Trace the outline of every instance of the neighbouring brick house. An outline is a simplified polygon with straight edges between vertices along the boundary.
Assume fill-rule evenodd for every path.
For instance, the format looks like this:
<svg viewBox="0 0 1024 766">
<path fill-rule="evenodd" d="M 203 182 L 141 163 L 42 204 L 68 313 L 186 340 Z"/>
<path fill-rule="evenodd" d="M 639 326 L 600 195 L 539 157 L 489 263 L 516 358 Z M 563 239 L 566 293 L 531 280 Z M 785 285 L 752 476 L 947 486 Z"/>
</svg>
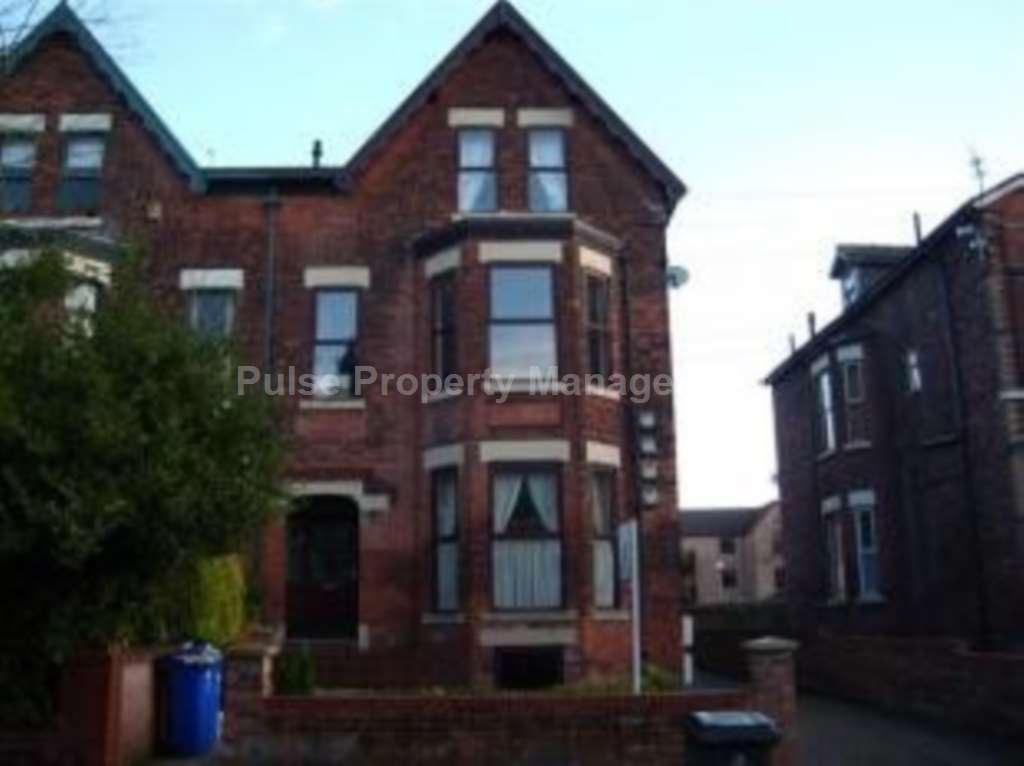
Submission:
<svg viewBox="0 0 1024 766">
<path fill-rule="evenodd" d="M 773 599 L 780 591 L 784 578 L 784 561 L 782 555 L 781 518 L 777 501 L 758 507 L 695 509 L 683 509 L 679 516 L 684 575 L 684 599 L 688 605 L 751 603 Z"/>
<path fill-rule="evenodd" d="M 781 364 L 768 378 L 774 396 L 788 599 L 799 631 L 807 633 L 966 639 L 982 647 L 1022 645 L 1024 638 L 1024 255 L 1024 177 L 1017 176 L 962 205 L 915 247 L 840 245 L 831 276 L 842 281 L 844 311 Z"/>
<path fill-rule="evenodd" d="M 671 366 L 666 285 L 666 226 L 686 188 L 670 170 L 508 3 L 498 3 L 344 165 L 288 168 L 207 168 L 199 167 L 73 12 L 62 3 L 23 41 L 0 88 L 0 149 L 4 216 L 10 236 L 41 237 L 88 261 L 86 247 L 139 242 L 159 296 L 199 330 L 231 335 L 247 361 L 268 373 L 316 373 L 317 390 L 284 398 L 292 445 L 286 474 L 295 509 L 265 532 L 255 564 L 266 621 L 284 626 L 289 640 L 313 639 L 326 676 L 378 685 L 572 679 L 628 670 L 631 587 L 621 581 L 616 526 L 637 517 L 641 526 L 643 648 L 651 661 L 678 666 L 680 596 L 672 398 L 662 393 L 641 406 L 605 387 L 588 387 L 584 396 L 513 392 L 506 402 L 486 393 L 405 397 L 375 385 L 356 394 L 348 388 L 356 363 L 394 374 L 499 372 L 515 378 L 532 364 L 566 373 L 670 374 Z M 96 286 L 86 278 L 80 301 L 94 301 Z M 328 395 L 322 383 L 344 383 Z"/>
</svg>

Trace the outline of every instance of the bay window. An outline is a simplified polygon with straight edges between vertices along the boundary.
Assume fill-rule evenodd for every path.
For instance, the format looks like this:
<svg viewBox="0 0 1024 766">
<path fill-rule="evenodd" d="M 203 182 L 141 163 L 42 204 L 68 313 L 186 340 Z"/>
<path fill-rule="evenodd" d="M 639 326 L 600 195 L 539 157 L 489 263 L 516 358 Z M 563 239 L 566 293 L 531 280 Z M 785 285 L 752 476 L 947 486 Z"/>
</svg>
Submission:
<svg viewBox="0 0 1024 766">
<path fill-rule="evenodd" d="M 614 473 L 610 471 L 597 471 L 591 475 L 592 535 L 592 572 L 594 605 L 599 608 L 613 608 L 618 605 L 617 590 L 618 580 L 616 570 L 617 562 L 615 540 L 614 499 Z"/>
<path fill-rule="evenodd" d="M 530 210 L 534 212 L 565 212 L 568 208 L 568 181 L 566 167 L 565 134 L 560 128 L 537 128 L 529 131 L 529 184 L 528 193 Z"/>
<path fill-rule="evenodd" d="M 434 278 L 431 284 L 432 369 L 433 373 L 438 375 L 443 379 L 457 372 L 456 311 L 455 278 L 452 272 Z"/>
<path fill-rule="evenodd" d="M 438 612 L 452 612 L 459 610 L 459 553 L 458 548 L 459 522 L 458 473 L 453 469 L 435 471 L 433 475 L 432 499 L 434 523 L 434 606 Z"/>
<path fill-rule="evenodd" d="M 550 265 L 509 266 L 493 266 L 490 270 L 490 328 L 489 337 L 491 374 L 511 378 L 554 378 L 557 374 L 557 359 L 554 305 L 554 272 Z"/>
<path fill-rule="evenodd" d="M 313 360 L 314 386 L 315 394 L 320 397 L 351 396 L 353 392 L 358 325 L 359 294 L 355 289 L 332 289 L 316 289 L 315 296 L 315 336 Z"/>
<path fill-rule="evenodd" d="M 498 202 L 496 163 L 496 135 L 493 130 L 482 128 L 470 128 L 461 130 L 458 135 L 458 207 L 461 212 L 493 212 L 497 210 Z"/>
<path fill-rule="evenodd" d="M 559 608 L 563 602 L 561 518 L 558 477 L 555 470 L 544 468 L 500 469 L 494 474 L 492 482 L 492 578 L 494 606 L 498 609 L 518 610 Z"/>
<path fill-rule="evenodd" d="M 29 209 L 31 201 L 32 174 L 36 158 L 36 141 L 30 137 L 15 135 L 2 135 L 0 139 L 0 212 L 7 213 L 23 212 Z"/>
<path fill-rule="evenodd" d="M 590 274 L 586 279 L 587 311 L 587 339 L 588 373 L 606 379 L 612 374 L 609 321 L 610 305 L 608 279 Z"/>
</svg>

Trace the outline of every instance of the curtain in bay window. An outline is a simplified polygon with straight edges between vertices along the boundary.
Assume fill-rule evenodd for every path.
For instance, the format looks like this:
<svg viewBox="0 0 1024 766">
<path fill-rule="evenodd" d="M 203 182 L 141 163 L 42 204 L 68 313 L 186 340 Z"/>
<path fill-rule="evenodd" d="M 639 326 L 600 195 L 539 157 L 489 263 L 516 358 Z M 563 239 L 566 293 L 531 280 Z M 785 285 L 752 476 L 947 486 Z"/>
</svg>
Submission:
<svg viewBox="0 0 1024 766">
<path fill-rule="evenodd" d="M 437 609 L 444 611 L 454 611 L 458 609 L 458 553 L 457 530 L 457 485 L 454 475 L 446 475 L 438 481 L 436 489 L 436 534 L 437 538 L 436 567 Z"/>
<path fill-rule="evenodd" d="M 608 475 L 597 474 L 592 477 L 591 485 L 593 524 L 592 561 L 593 569 L 592 573 L 595 605 L 599 607 L 613 607 L 615 603 L 615 548 L 612 535 L 611 522 L 611 495 Z"/>
<path fill-rule="evenodd" d="M 557 535 L 559 529 L 557 483 L 555 476 L 548 473 L 527 474 L 513 473 L 500 473 L 495 477 L 492 504 L 493 508 L 495 540 L 493 550 L 493 585 L 495 606 L 500 609 L 554 608 L 560 606 L 562 599 L 561 568 L 561 541 L 559 537 L 543 538 L 499 538 L 508 531 L 509 523 L 520 502 L 528 499 L 545 531 Z"/>
</svg>

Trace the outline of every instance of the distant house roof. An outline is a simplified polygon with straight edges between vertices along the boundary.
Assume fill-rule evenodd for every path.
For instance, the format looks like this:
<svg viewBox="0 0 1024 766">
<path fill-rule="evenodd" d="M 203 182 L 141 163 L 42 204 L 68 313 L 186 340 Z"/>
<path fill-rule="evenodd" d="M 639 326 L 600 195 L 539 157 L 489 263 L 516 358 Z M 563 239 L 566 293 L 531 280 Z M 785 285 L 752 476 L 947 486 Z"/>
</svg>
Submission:
<svg viewBox="0 0 1024 766">
<path fill-rule="evenodd" d="M 64 33 L 72 37 L 115 92 L 124 99 L 129 108 L 135 113 L 179 172 L 187 179 L 194 190 L 201 191 L 206 187 L 203 173 L 191 156 L 83 22 L 67 3 L 61 1 L 18 45 L 10 61 L 12 71 L 22 64 L 37 48 L 42 41 L 55 34 Z"/>
<path fill-rule="evenodd" d="M 937 244 L 941 241 L 959 225 L 968 221 L 979 209 L 987 207 L 1011 193 L 1024 189 L 1024 174 L 1017 174 L 1001 182 L 981 195 L 970 198 L 958 207 L 923 240 L 895 263 L 889 271 L 836 318 L 771 371 L 764 380 L 764 384 L 773 385 L 794 370 L 814 358 L 844 333 L 856 319 L 860 317 L 916 267 L 930 256 Z"/>
<path fill-rule="evenodd" d="M 888 268 L 896 265 L 904 258 L 913 252 L 914 248 L 910 246 L 905 246 L 874 244 L 838 244 L 830 275 L 833 279 L 840 276 L 847 267 L 857 266 Z"/>
<path fill-rule="evenodd" d="M 680 531 L 683 537 L 724 538 L 742 537 L 777 503 L 773 502 L 767 505 L 758 507 L 720 508 L 708 509 L 681 509 L 679 516 Z"/>
</svg>

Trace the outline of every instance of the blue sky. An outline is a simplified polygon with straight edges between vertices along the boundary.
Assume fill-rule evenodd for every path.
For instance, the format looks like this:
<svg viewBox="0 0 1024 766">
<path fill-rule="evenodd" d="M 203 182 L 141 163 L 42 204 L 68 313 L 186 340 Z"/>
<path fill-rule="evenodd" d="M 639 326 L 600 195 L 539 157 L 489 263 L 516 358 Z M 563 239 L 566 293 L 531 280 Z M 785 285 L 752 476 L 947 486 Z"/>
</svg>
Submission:
<svg viewBox="0 0 1024 766">
<path fill-rule="evenodd" d="M 672 297 L 681 494 L 684 505 L 757 504 L 773 496 L 774 450 L 770 395 L 758 382 L 786 354 L 788 332 L 806 339 L 805 313 L 815 309 L 824 322 L 838 311 L 837 291 L 826 275 L 836 241 L 910 242 L 912 211 L 920 211 L 927 230 L 976 188 L 967 164 L 971 148 L 985 159 L 991 182 L 1024 169 L 1024 44 L 1024 4 L 1017 0 L 824 3 L 819 0 L 734 1 L 686 0 L 520 0 L 515 4 L 686 182 L 692 191 L 680 206 L 670 230 L 670 260 L 692 270 L 692 282 Z M 112 21 L 97 34 L 202 164 L 305 164 L 313 137 L 325 140 L 326 161 L 342 163 L 491 4 L 485 0 L 105 0 Z"/>
</svg>

